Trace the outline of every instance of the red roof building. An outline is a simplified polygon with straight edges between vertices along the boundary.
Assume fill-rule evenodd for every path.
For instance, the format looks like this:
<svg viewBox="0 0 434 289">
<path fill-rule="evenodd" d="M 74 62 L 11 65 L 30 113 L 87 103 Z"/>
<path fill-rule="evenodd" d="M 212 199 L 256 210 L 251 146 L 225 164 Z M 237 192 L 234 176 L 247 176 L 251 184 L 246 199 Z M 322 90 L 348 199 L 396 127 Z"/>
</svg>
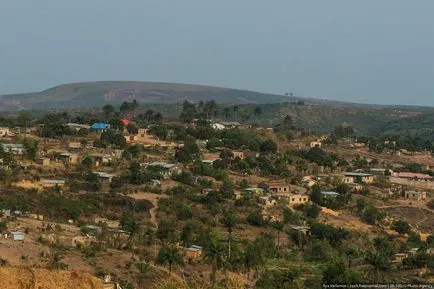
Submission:
<svg viewBox="0 0 434 289">
<path fill-rule="evenodd" d="M 409 179 L 427 180 L 433 181 L 433 177 L 427 174 L 418 173 L 404 172 L 397 172 L 399 173 L 394 173 L 393 176 L 395 177 Z"/>
<path fill-rule="evenodd" d="M 126 126 L 131 122 L 127 119 L 121 119 L 121 123 L 125 126 Z"/>
</svg>

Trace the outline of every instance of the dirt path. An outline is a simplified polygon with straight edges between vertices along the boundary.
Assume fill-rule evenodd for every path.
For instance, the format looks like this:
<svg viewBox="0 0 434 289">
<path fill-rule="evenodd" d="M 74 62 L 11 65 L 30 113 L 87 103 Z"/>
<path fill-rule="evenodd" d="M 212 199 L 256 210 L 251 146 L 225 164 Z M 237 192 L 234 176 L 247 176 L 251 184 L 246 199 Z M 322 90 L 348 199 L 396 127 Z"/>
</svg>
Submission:
<svg viewBox="0 0 434 289">
<path fill-rule="evenodd" d="M 130 197 L 137 200 L 141 200 L 145 199 L 151 202 L 153 205 L 149 212 L 150 214 L 150 219 L 151 223 L 155 225 L 156 228 L 158 228 L 157 216 L 158 204 L 158 200 L 161 198 L 166 198 L 169 196 L 165 194 L 144 193 L 140 192 L 142 193 L 138 193 L 130 195 L 128 196 Z"/>
<path fill-rule="evenodd" d="M 434 213 L 434 210 L 431 209 L 426 206 L 418 206 L 402 204 L 403 205 L 391 205 L 376 207 L 380 209 L 389 208 L 406 207 L 412 208 L 416 208 L 423 211 L 423 210 L 430 211 L 432 213 Z"/>
</svg>

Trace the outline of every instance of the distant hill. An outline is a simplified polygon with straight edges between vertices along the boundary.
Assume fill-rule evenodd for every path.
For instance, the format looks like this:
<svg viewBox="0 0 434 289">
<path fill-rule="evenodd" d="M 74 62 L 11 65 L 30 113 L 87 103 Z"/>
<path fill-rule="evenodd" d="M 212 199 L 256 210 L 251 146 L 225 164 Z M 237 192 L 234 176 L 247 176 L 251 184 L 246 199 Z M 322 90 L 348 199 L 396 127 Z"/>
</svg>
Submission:
<svg viewBox="0 0 434 289">
<path fill-rule="evenodd" d="M 99 82 L 88 82 L 67 84 L 58 86 L 39 92 L 4 95 L 0 96 L 0 110 L 33 109 L 63 108 L 82 107 L 99 107 L 107 103 L 112 103 L 114 104 L 135 99 L 140 102 L 147 103 L 177 103 L 187 100 L 192 101 L 209 100 L 213 99 L 217 102 L 224 103 L 244 104 L 249 103 L 278 103 L 288 101 L 295 99 L 287 96 L 261 93 L 243 90 L 232 89 L 208 86 L 169 83 L 147 82 L 115 81 L 103 81 Z"/>
</svg>

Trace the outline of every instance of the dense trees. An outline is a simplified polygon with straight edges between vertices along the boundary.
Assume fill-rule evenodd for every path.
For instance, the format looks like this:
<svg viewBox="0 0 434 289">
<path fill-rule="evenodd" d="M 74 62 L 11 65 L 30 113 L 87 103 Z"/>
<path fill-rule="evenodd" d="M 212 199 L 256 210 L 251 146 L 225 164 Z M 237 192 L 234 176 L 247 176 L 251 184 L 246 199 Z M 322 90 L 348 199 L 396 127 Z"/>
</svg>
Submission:
<svg viewBox="0 0 434 289">
<path fill-rule="evenodd" d="M 43 125 L 40 131 L 40 135 L 43 137 L 54 138 L 72 134 L 72 132 L 66 124 L 69 117 L 67 113 L 52 113 L 44 116 L 40 121 Z"/>
<path fill-rule="evenodd" d="M 317 164 L 323 166 L 332 167 L 333 165 L 333 160 L 331 156 L 326 152 L 322 149 L 318 147 L 314 147 L 306 151 L 301 151 L 300 154 L 301 157 Z"/>
<path fill-rule="evenodd" d="M 126 140 L 123 135 L 119 132 L 110 129 L 102 133 L 99 141 L 95 143 L 96 146 L 105 147 L 103 148 L 110 147 L 121 149 L 124 148 L 126 144 Z"/>
</svg>

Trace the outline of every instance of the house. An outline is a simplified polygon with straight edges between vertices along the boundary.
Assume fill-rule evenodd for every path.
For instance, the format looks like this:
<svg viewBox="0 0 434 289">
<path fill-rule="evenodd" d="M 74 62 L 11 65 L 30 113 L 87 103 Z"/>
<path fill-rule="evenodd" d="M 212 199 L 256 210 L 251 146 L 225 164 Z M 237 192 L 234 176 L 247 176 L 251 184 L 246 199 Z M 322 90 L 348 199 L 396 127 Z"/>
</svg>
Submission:
<svg viewBox="0 0 434 289">
<path fill-rule="evenodd" d="M 319 149 L 322 145 L 323 144 L 319 141 L 313 141 L 311 142 L 310 143 L 310 147 L 312 148 L 319 147 Z"/>
<path fill-rule="evenodd" d="M 314 180 L 314 178 L 310 176 L 304 176 L 302 180 L 302 185 L 310 188 L 314 185 L 316 184 L 316 180 Z"/>
<path fill-rule="evenodd" d="M 157 179 L 151 179 L 149 183 L 150 185 L 155 187 L 156 186 L 161 186 L 161 181 Z"/>
<path fill-rule="evenodd" d="M 365 173 L 352 172 L 348 172 L 346 173 L 345 174 L 343 180 L 344 183 L 349 184 L 355 183 L 364 184 L 370 184 L 374 182 L 374 176 L 373 174 Z"/>
<path fill-rule="evenodd" d="M 46 188 L 55 187 L 63 187 L 65 184 L 65 180 L 55 179 L 42 179 L 41 182 L 42 187 Z"/>
<path fill-rule="evenodd" d="M 126 126 L 130 124 L 130 121 L 127 119 L 121 119 L 120 121 L 123 126 Z"/>
<path fill-rule="evenodd" d="M 11 133 L 10 129 L 6 127 L 0 127 L 0 137 L 4 137 L 10 135 Z"/>
<path fill-rule="evenodd" d="M 424 191 L 405 191 L 404 194 L 405 199 L 410 199 L 414 200 L 421 201 L 425 200 L 427 197 L 427 193 Z"/>
<path fill-rule="evenodd" d="M 242 160 L 245 158 L 245 155 L 243 151 L 232 151 L 234 160 L 236 158 L 238 158 Z"/>
<path fill-rule="evenodd" d="M 207 143 L 209 141 L 205 140 L 196 140 L 196 144 L 199 148 L 201 151 L 206 149 Z"/>
<path fill-rule="evenodd" d="M 199 195 L 203 196 L 207 196 L 210 192 L 214 191 L 214 189 L 210 188 L 202 188 L 200 191 Z"/>
<path fill-rule="evenodd" d="M 335 198 L 340 195 L 339 194 L 339 193 L 331 191 L 321 191 L 321 195 L 325 198 Z"/>
<path fill-rule="evenodd" d="M 235 200 L 237 200 L 241 199 L 242 195 L 241 196 L 241 192 L 237 191 L 234 191 L 234 194 L 233 192 Z"/>
<path fill-rule="evenodd" d="M 289 185 L 283 185 L 285 184 L 280 185 L 274 184 L 275 185 L 271 184 L 268 186 L 268 190 L 273 193 L 289 193 L 291 188 Z"/>
<path fill-rule="evenodd" d="M 50 158 L 38 158 L 36 161 L 36 163 L 45 167 L 45 166 L 49 166 L 51 162 Z"/>
<path fill-rule="evenodd" d="M 82 148 L 82 146 L 80 142 L 69 142 L 68 145 L 68 149 L 71 150 L 81 150 Z"/>
<path fill-rule="evenodd" d="M 402 263 L 405 258 L 408 258 L 408 253 L 396 253 L 394 256 L 394 257 L 391 262 L 394 263 Z"/>
<path fill-rule="evenodd" d="M 434 179 L 433 177 L 427 174 L 418 173 L 404 172 L 399 172 L 397 173 L 393 173 L 393 177 L 410 180 L 423 181 L 433 181 Z"/>
<path fill-rule="evenodd" d="M 308 235 L 310 231 L 310 227 L 306 226 L 302 226 L 292 225 L 290 227 L 291 229 L 296 231 L 305 235 Z"/>
<path fill-rule="evenodd" d="M 139 128 L 138 131 L 137 136 L 138 134 L 139 138 L 147 138 L 149 137 L 148 133 L 148 129 L 143 128 Z"/>
<path fill-rule="evenodd" d="M 97 175 L 97 176 L 101 181 L 103 183 L 111 183 L 113 178 L 116 176 L 116 175 L 103 172 L 98 172 L 94 171 L 93 174 Z"/>
<path fill-rule="evenodd" d="M 94 123 L 91 125 L 91 129 L 95 131 L 96 132 L 103 132 L 109 129 L 110 127 L 110 125 L 105 123 Z"/>
<path fill-rule="evenodd" d="M 91 140 L 87 140 L 86 144 L 85 145 L 86 148 L 94 148 L 94 142 Z"/>
<path fill-rule="evenodd" d="M 24 233 L 22 232 L 10 232 L 9 237 L 14 241 L 24 241 Z"/>
<path fill-rule="evenodd" d="M 308 195 L 301 193 L 291 193 L 287 192 L 289 193 L 283 193 L 272 195 L 275 197 L 280 200 L 282 200 L 286 202 L 288 206 L 294 206 L 304 204 L 308 202 L 310 200 L 309 199 Z"/>
<path fill-rule="evenodd" d="M 79 124 L 75 123 L 67 123 L 66 125 L 72 130 L 77 131 L 81 131 L 79 130 L 84 129 L 89 130 L 90 128 L 90 126 L 88 125 Z"/>
<path fill-rule="evenodd" d="M 27 213 L 26 216 L 31 219 L 39 220 L 43 221 L 44 219 L 44 215 L 40 214 L 32 213 Z"/>
<path fill-rule="evenodd" d="M 224 122 L 221 122 L 219 123 L 227 128 L 232 128 L 241 127 L 242 125 L 241 123 L 234 121 L 228 121 Z"/>
<path fill-rule="evenodd" d="M 377 175 L 386 175 L 386 172 L 389 171 L 390 171 L 390 170 L 382 168 L 371 168 L 370 171 L 372 174 Z"/>
<path fill-rule="evenodd" d="M 276 200 L 272 198 L 269 196 L 261 196 L 260 198 L 259 196 L 258 203 L 260 204 L 267 207 L 268 206 L 273 206 L 277 204 Z"/>
<path fill-rule="evenodd" d="M 13 143 L 2 143 L 3 150 L 6 152 L 12 153 L 14 155 L 24 155 L 26 151 L 23 144 Z"/>
<path fill-rule="evenodd" d="M 202 255 L 203 248 L 199 246 L 193 245 L 191 246 L 185 250 L 185 257 L 188 259 L 199 259 Z"/>
<path fill-rule="evenodd" d="M 116 229 L 120 227 L 120 221 L 118 220 L 110 220 L 106 218 L 102 217 L 95 217 L 94 219 L 94 223 L 97 224 L 106 224 L 108 228 L 112 228 Z"/>
<path fill-rule="evenodd" d="M 207 164 L 212 166 L 216 160 L 202 160 L 202 162 L 201 160 L 202 164 Z"/>
<path fill-rule="evenodd" d="M 11 210 L 9 209 L 5 210 L 7 209 L 3 209 L 2 211 L 3 215 L 3 217 L 8 219 L 12 217 Z"/>
<path fill-rule="evenodd" d="M 308 196 L 303 194 L 298 194 L 293 193 L 289 194 L 286 194 L 285 197 L 286 197 L 288 201 L 288 205 L 291 206 L 299 205 L 307 203 L 309 201 L 309 197 Z"/>
<path fill-rule="evenodd" d="M 244 189 L 244 193 L 246 193 L 250 195 L 259 195 L 263 194 L 264 190 L 260 188 L 256 188 L 252 187 L 254 188 L 248 188 Z"/>
<path fill-rule="evenodd" d="M 163 162 L 152 162 L 147 165 L 147 167 L 161 167 L 162 169 L 161 173 L 164 178 L 169 178 L 172 174 L 174 172 L 178 171 L 178 167 L 175 164 Z"/>
<path fill-rule="evenodd" d="M 63 153 L 60 153 L 58 157 L 57 156 L 57 160 L 64 163 L 65 164 L 77 164 L 78 162 L 79 157 L 78 154 L 71 153 L 67 152 Z"/>
<path fill-rule="evenodd" d="M 112 163 L 113 159 L 114 158 L 110 155 L 106 154 L 94 154 L 90 155 L 90 157 L 93 161 L 95 165 L 95 167 L 98 167 L 104 165 L 109 165 Z"/>
<path fill-rule="evenodd" d="M 226 126 L 220 123 L 212 123 L 211 126 L 214 130 L 223 130 L 227 127 Z"/>
</svg>

